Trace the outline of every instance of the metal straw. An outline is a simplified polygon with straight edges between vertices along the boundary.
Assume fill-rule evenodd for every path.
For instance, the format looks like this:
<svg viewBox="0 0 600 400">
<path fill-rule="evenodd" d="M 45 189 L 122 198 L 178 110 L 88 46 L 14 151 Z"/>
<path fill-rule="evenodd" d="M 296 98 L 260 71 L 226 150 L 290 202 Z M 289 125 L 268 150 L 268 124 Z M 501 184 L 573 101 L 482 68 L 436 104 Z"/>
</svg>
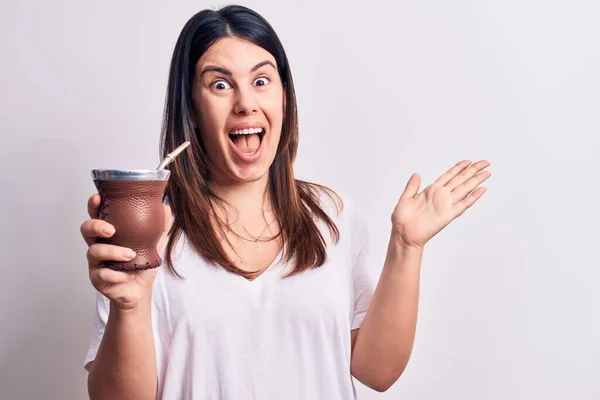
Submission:
<svg viewBox="0 0 600 400">
<path fill-rule="evenodd" d="M 182 152 L 190 145 L 190 141 L 186 141 L 166 156 L 157 168 L 158 170 L 165 169 L 167 165 L 171 163 L 177 155 L 178 155 Z"/>
</svg>

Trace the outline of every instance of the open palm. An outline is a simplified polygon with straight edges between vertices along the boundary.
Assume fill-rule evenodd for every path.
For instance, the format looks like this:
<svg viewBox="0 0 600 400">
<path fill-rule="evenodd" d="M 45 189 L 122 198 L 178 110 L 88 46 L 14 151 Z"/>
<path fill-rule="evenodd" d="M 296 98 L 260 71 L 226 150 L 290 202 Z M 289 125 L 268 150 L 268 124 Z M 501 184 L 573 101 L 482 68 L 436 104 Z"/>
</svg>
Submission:
<svg viewBox="0 0 600 400">
<path fill-rule="evenodd" d="M 485 193 L 486 189 L 479 186 L 492 175 L 488 171 L 482 171 L 491 164 L 487 161 L 479 161 L 475 163 L 466 160 L 458 163 L 441 176 L 432 184 L 419 193 L 421 179 L 418 174 L 413 174 L 409 180 L 403 193 L 393 212 L 392 217 L 393 231 L 400 235 L 403 245 L 414 247 L 422 247 L 452 221 L 461 215 L 477 201 Z"/>
</svg>

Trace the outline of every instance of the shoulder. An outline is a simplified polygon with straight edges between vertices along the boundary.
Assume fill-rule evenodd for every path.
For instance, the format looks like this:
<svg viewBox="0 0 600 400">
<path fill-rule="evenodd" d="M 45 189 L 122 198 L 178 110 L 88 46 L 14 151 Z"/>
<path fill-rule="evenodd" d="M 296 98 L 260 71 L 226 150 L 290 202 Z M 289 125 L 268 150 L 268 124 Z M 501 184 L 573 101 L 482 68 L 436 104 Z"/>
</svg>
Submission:
<svg viewBox="0 0 600 400">
<path fill-rule="evenodd" d="M 341 188 L 316 184 L 312 184 L 316 194 L 318 195 L 319 204 L 324 212 L 333 220 L 340 231 L 353 232 L 354 234 L 363 232 L 365 228 L 365 222 L 364 217 L 359 205 L 351 194 L 346 190 Z"/>
</svg>

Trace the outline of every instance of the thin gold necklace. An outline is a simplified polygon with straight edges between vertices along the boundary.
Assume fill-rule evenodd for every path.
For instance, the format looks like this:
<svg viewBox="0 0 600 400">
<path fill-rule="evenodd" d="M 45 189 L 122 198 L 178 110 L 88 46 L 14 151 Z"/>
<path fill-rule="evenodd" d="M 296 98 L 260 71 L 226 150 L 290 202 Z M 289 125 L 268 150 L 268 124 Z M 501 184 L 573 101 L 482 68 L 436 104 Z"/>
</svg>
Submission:
<svg viewBox="0 0 600 400">
<path fill-rule="evenodd" d="M 272 237 L 264 239 L 261 240 L 261 239 L 263 235 L 272 223 L 274 220 L 270 222 L 269 222 L 258 237 L 257 238 L 249 239 L 239 234 L 233 230 L 231 226 L 228 227 L 231 232 L 238 237 L 249 242 L 253 243 L 253 248 L 256 252 L 257 251 L 261 250 L 262 246 L 259 242 L 267 242 L 271 241 L 276 238 L 281 234 L 281 231 L 276 235 Z"/>
</svg>

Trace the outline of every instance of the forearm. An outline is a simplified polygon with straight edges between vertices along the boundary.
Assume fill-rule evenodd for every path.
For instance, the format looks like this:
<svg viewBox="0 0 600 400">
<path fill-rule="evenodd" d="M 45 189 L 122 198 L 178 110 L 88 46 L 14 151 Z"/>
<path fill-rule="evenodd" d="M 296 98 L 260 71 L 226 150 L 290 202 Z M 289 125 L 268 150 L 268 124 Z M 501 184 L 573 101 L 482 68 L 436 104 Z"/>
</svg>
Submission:
<svg viewBox="0 0 600 400">
<path fill-rule="evenodd" d="M 88 379 L 88 389 L 91 400 L 102 399 L 118 400 L 123 399 L 131 400 L 136 399 L 155 399 L 157 387 L 157 371 L 155 351 L 151 319 L 151 308 L 150 299 L 142 300 L 135 310 L 125 312 L 117 310 L 112 304 L 103 338 L 94 361 L 92 365 Z"/>
<path fill-rule="evenodd" d="M 407 365 L 413 346 L 416 328 L 419 294 L 420 270 L 423 251 L 419 248 L 405 247 L 395 234 L 392 233 L 382 274 L 365 318 L 357 336 L 352 357 L 352 373 L 358 379 L 376 389 L 385 390 L 397 380 Z"/>
</svg>

